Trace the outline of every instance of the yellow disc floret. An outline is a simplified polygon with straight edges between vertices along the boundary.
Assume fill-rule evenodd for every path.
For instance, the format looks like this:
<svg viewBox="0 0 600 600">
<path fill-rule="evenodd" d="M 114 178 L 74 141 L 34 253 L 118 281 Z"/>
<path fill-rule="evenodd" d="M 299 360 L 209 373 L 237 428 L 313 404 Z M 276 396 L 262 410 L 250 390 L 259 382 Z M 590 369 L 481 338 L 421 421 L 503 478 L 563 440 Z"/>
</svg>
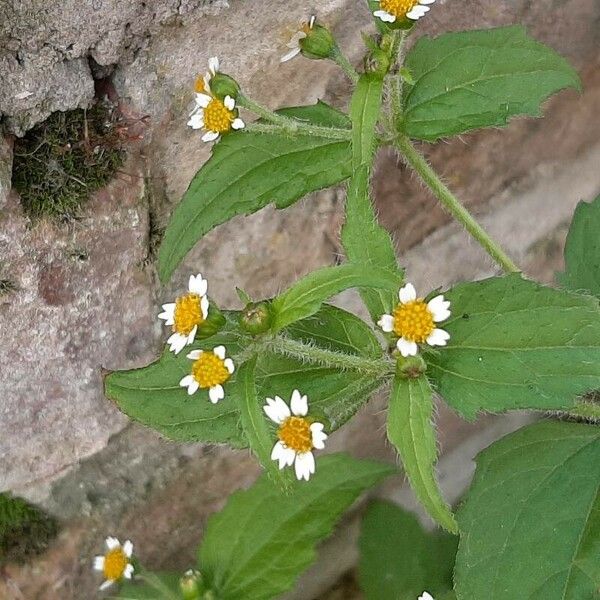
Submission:
<svg viewBox="0 0 600 600">
<path fill-rule="evenodd" d="M 394 325 L 394 331 L 397 336 L 409 341 L 420 343 L 424 343 L 435 328 L 433 315 L 427 305 L 422 299 L 418 299 L 405 303 L 398 304 L 393 313 Z"/>
<path fill-rule="evenodd" d="M 200 356 L 194 363 L 192 369 L 192 374 L 194 378 L 198 383 L 201 388 L 210 388 L 222 384 L 229 379 L 230 374 L 225 366 L 224 361 L 212 352 L 203 352 Z"/>
<path fill-rule="evenodd" d="M 402 19 L 406 17 L 406 14 L 412 10 L 420 2 L 417 0 L 380 0 L 380 8 L 389 14 L 393 15 L 398 19 Z"/>
<path fill-rule="evenodd" d="M 294 416 L 290 416 L 282 422 L 277 433 L 279 439 L 286 447 L 291 449 L 298 453 L 304 453 L 313 450 L 312 434 L 310 428 L 310 422 L 305 418 Z"/>
<path fill-rule="evenodd" d="M 221 100 L 217 98 L 213 98 L 204 110 L 204 127 L 209 131 L 220 133 L 227 132 L 231 130 L 235 115 L 233 111 L 229 110 Z"/>
<path fill-rule="evenodd" d="M 189 335 L 195 326 L 199 325 L 205 321 L 201 307 L 201 297 L 193 292 L 184 296 L 177 298 L 175 303 L 174 316 L 173 331 L 183 335 Z"/>
<path fill-rule="evenodd" d="M 105 554 L 104 561 L 103 572 L 106 579 L 110 581 L 116 581 L 121 579 L 124 575 L 128 562 L 128 558 L 121 547 L 117 547 L 110 550 Z"/>
</svg>

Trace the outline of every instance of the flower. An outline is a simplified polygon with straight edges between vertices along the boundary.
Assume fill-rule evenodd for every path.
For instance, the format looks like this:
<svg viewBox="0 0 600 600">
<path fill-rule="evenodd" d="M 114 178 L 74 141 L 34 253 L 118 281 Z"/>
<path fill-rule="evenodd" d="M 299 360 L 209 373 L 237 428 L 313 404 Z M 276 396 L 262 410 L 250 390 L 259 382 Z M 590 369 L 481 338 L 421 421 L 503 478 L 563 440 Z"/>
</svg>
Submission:
<svg viewBox="0 0 600 600">
<path fill-rule="evenodd" d="M 436 0 L 378 0 L 380 5 L 380 9 L 373 12 L 374 16 L 385 22 L 393 23 L 397 20 L 411 19 L 415 21 L 424 16 L 430 9 L 428 5 L 433 4 Z"/>
<path fill-rule="evenodd" d="M 446 320 L 451 314 L 449 308 L 450 302 L 445 300 L 443 295 L 438 295 L 426 303 L 422 298 L 417 298 L 414 286 L 409 283 L 399 290 L 399 301 L 392 315 L 384 314 L 377 323 L 384 332 L 393 332 L 398 336 L 397 347 L 401 354 L 405 357 L 417 355 L 418 345 L 425 343 L 431 346 L 444 346 L 450 336 L 446 331 L 435 327 L 435 323 Z"/>
<path fill-rule="evenodd" d="M 212 351 L 195 350 L 189 353 L 186 357 L 195 361 L 192 367 L 192 373 L 182 378 L 180 382 L 180 387 L 187 387 L 188 394 L 192 395 L 199 389 L 208 389 L 210 401 L 215 404 L 220 400 L 224 398 L 224 390 L 222 384 L 226 382 L 234 371 L 234 363 L 230 358 L 226 358 L 226 349 L 223 345 L 215 347 Z"/>
<path fill-rule="evenodd" d="M 429 593 L 425 591 L 421 596 L 419 596 L 418 600 L 434 600 L 434 599 Z"/>
<path fill-rule="evenodd" d="M 157 316 L 166 321 L 165 325 L 171 325 L 173 333 L 167 341 L 170 345 L 170 350 L 177 354 L 187 345 L 193 343 L 198 327 L 207 319 L 209 304 L 207 296 L 207 281 L 199 274 L 190 276 L 188 287 L 189 293 L 176 299 L 175 303 L 162 304 L 163 312 Z"/>
<path fill-rule="evenodd" d="M 103 572 L 105 580 L 100 587 L 101 591 L 124 578 L 131 579 L 134 571 L 134 568 L 129 559 L 132 557 L 133 547 L 132 541 L 127 540 L 122 546 L 117 538 L 107 536 L 106 541 L 107 552 L 103 555 L 94 557 L 94 569 Z"/>
<path fill-rule="evenodd" d="M 277 433 L 279 441 L 274 445 L 271 455 L 271 460 L 278 460 L 280 469 L 294 464 L 297 480 L 309 480 L 311 474 L 315 473 L 315 462 L 312 449 L 324 449 L 324 442 L 328 436 L 323 430 L 325 426 L 306 417 L 308 410 L 308 401 L 306 395 L 301 395 L 298 390 L 294 390 L 291 397 L 290 407 L 278 396 L 266 399 L 267 404 L 262 407 L 268 417 L 279 426 Z"/>
<path fill-rule="evenodd" d="M 286 62 L 298 55 L 301 51 L 300 41 L 307 37 L 308 33 L 312 30 L 316 19 L 316 15 L 310 17 L 309 22 L 303 22 L 300 29 L 293 34 L 287 45 L 290 50 L 280 60 L 280 62 Z"/>
<path fill-rule="evenodd" d="M 196 95 L 201 94 L 211 94 L 210 81 L 216 74 L 219 69 L 219 61 L 218 57 L 211 57 L 208 63 L 209 67 L 209 71 L 203 76 L 199 76 L 195 81 L 194 90 Z"/>
</svg>

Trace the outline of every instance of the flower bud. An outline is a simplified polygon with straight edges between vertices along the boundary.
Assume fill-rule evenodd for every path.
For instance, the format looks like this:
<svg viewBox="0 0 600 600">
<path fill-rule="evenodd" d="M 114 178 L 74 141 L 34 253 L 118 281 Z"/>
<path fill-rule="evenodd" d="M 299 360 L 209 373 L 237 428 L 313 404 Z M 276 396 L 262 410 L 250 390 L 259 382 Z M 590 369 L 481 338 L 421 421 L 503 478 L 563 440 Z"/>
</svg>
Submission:
<svg viewBox="0 0 600 600">
<path fill-rule="evenodd" d="M 190 569 L 182 576 L 179 582 L 180 591 L 184 600 L 199 600 L 202 586 L 202 577 L 199 571 Z"/>
<path fill-rule="evenodd" d="M 331 57 L 336 47 L 336 43 L 329 29 L 314 22 L 312 26 L 304 28 L 305 37 L 299 40 L 299 44 L 302 54 L 306 57 L 312 59 L 326 59 Z"/>
<path fill-rule="evenodd" d="M 407 379 L 417 379 L 427 371 L 427 365 L 424 359 L 419 355 L 404 357 L 398 354 L 397 359 L 397 372 L 398 376 Z"/>
<path fill-rule="evenodd" d="M 209 305 L 208 314 L 206 320 L 199 325 L 196 335 L 196 339 L 205 339 L 217 333 L 226 323 L 226 319 L 218 308 L 217 308 L 212 301 Z"/>
<path fill-rule="evenodd" d="M 227 95 L 236 100 L 240 91 L 240 85 L 231 77 L 221 72 L 217 72 L 210 78 L 210 88 L 213 94 L 220 99 L 224 99 Z"/>
<path fill-rule="evenodd" d="M 270 328 L 272 323 L 272 312 L 270 303 L 266 301 L 255 303 L 250 303 L 246 305 L 240 317 L 240 325 L 241 329 L 250 334 L 255 335 L 267 332 Z"/>
</svg>

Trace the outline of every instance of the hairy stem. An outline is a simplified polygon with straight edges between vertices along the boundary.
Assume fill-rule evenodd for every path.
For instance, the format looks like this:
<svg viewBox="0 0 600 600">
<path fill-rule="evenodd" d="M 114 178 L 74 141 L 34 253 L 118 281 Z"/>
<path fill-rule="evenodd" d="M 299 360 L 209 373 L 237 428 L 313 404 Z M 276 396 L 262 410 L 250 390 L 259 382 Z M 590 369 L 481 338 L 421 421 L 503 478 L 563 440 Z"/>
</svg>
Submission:
<svg viewBox="0 0 600 600">
<path fill-rule="evenodd" d="M 578 400 L 573 408 L 566 411 L 562 411 L 563 414 L 573 417 L 582 418 L 596 422 L 600 422 L 600 403 L 592 401 Z"/>
<path fill-rule="evenodd" d="M 394 76 L 389 77 L 388 80 L 390 87 L 392 115 L 392 121 L 395 129 L 401 118 L 402 106 L 402 91 L 403 81 L 399 72 L 396 72 Z M 392 48 L 392 59 L 393 61 L 392 68 L 398 71 L 402 64 L 403 60 L 403 54 L 404 42 L 406 38 L 406 30 L 396 31 Z"/>
<path fill-rule="evenodd" d="M 287 338 L 278 336 L 263 342 L 265 348 L 275 353 L 286 355 L 305 361 L 339 369 L 356 371 L 376 377 L 381 377 L 394 374 L 395 366 L 390 359 L 372 359 L 328 350 Z"/>
<path fill-rule="evenodd" d="M 416 171 L 438 199 L 454 218 L 462 224 L 465 228 L 478 242 L 489 255 L 507 272 L 519 272 L 520 270 L 501 248 L 488 234 L 446 186 L 406 136 L 400 135 L 395 139 L 394 143 L 406 159 L 409 165 Z"/>
<path fill-rule="evenodd" d="M 351 140 L 351 130 L 315 125 L 308 122 L 290 118 L 272 111 L 267 108 L 240 94 L 237 99 L 238 105 L 254 113 L 270 123 L 251 123 L 247 125 L 245 129 L 249 132 L 270 132 L 283 130 L 290 134 L 305 135 L 310 135 L 332 139 L 347 140 Z"/>
<path fill-rule="evenodd" d="M 359 76 L 358 74 L 348 59 L 341 51 L 337 45 L 335 45 L 332 51 L 330 58 L 339 66 L 340 66 L 348 78 L 355 84 L 358 82 Z"/>
</svg>

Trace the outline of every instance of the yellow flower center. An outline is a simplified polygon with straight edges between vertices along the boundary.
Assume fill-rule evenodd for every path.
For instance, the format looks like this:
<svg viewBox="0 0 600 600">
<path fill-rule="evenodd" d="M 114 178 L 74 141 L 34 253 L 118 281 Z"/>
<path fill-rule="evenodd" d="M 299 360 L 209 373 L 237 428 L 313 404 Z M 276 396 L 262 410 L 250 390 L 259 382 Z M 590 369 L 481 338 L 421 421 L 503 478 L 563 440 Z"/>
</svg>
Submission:
<svg viewBox="0 0 600 600">
<path fill-rule="evenodd" d="M 224 364 L 224 360 L 215 355 L 213 352 L 203 352 L 200 356 L 194 363 L 192 369 L 192 374 L 194 378 L 198 383 L 201 388 L 210 388 L 217 385 L 222 384 L 229 379 L 230 374 Z"/>
<path fill-rule="evenodd" d="M 202 313 L 200 301 L 201 301 L 201 296 L 191 293 L 176 299 L 174 314 L 174 323 L 172 327 L 174 332 L 184 335 L 189 335 L 195 326 L 199 325 L 205 321 L 204 317 Z"/>
<path fill-rule="evenodd" d="M 105 555 L 103 571 L 104 575 L 107 580 L 116 581 L 122 578 L 128 563 L 128 559 L 121 546 L 108 551 Z"/>
<path fill-rule="evenodd" d="M 380 8 L 386 12 L 394 16 L 398 19 L 403 19 L 410 10 L 420 3 L 418 0 L 380 0 Z"/>
<path fill-rule="evenodd" d="M 290 416 L 281 424 L 278 430 L 277 435 L 280 441 L 287 447 L 299 453 L 305 453 L 313 449 L 312 436 L 310 428 L 310 422 L 305 418 L 294 416 Z"/>
<path fill-rule="evenodd" d="M 423 299 L 417 299 L 411 302 L 398 304 L 393 314 L 394 322 L 394 331 L 396 335 L 409 341 L 413 341 L 419 343 L 424 343 L 435 327 L 432 313 Z"/>
<path fill-rule="evenodd" d="M 194 91 L 197 93 L 206 93 L 206 87 L 205 83 L 204 78 L 203 76 L 198 76 L 198 77 L 195 81 L 194 87 Z"/>
<path fill-rule="evenodd" d="M 227 108 L 222 101 L 217 98 L 213 98 L 204 110 L 204 125 L 206 130 L 214 132 L 221 133 L 230 131 L 232 123 L 235 118 L 234 113 Z"/>
</svg>

